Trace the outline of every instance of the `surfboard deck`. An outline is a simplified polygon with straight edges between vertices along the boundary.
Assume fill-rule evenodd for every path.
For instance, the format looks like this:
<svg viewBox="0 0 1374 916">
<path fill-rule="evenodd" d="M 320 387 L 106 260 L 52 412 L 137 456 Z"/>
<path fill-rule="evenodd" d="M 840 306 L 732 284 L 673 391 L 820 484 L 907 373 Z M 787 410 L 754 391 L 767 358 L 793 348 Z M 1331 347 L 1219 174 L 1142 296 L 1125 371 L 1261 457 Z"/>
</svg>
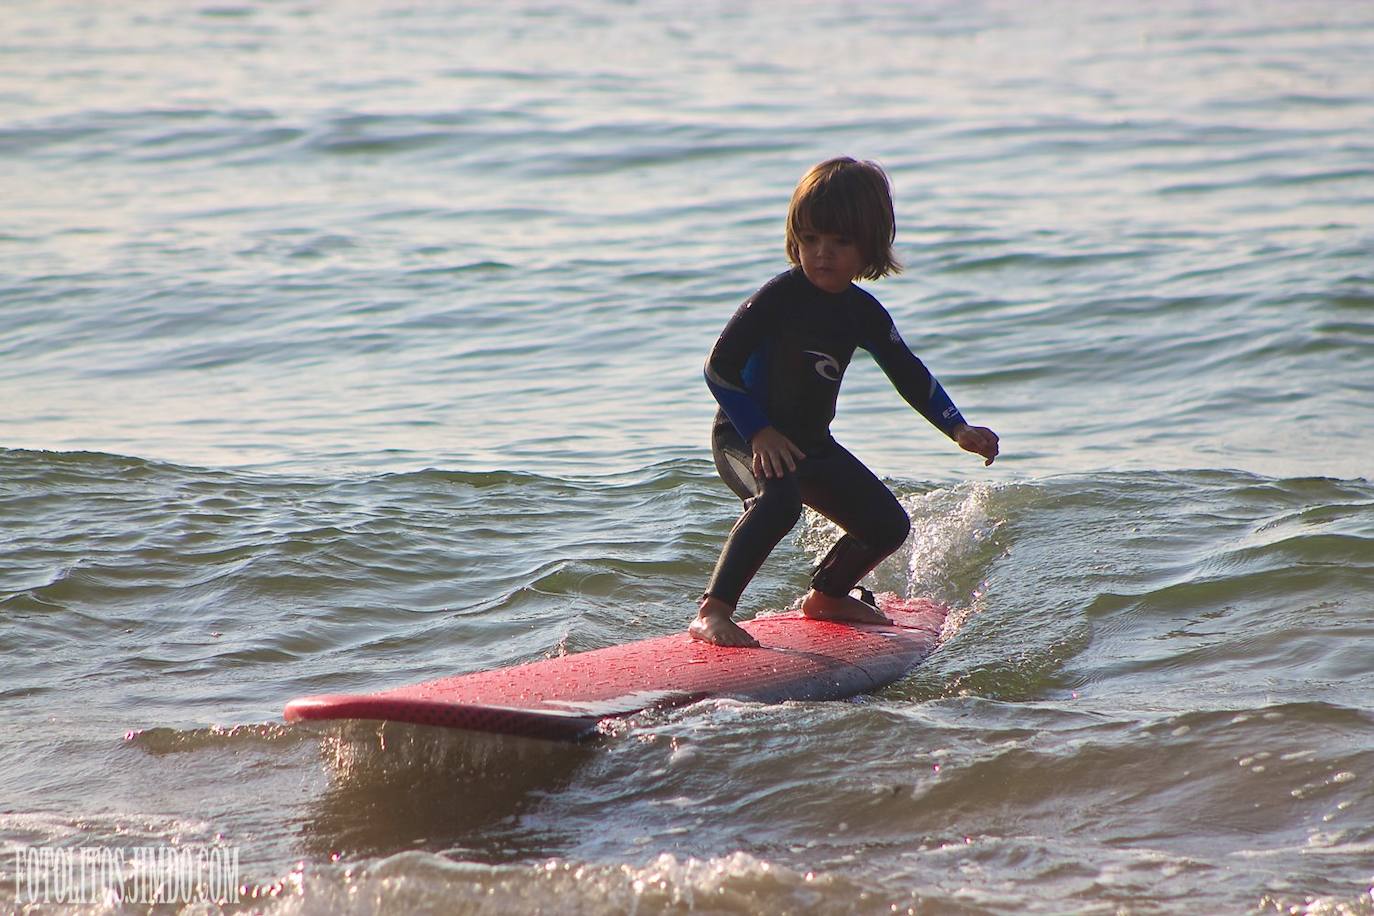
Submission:
<svg viewBox="0 0 1374 916">
<path fill-rule="evenodd" d="M 715 697 L 767 702 L 838 699 L 874 691 L 897 681 L 937 648 L 947 608 L 932 601 L 879 594 L 878 605 L 895 625 L 856 624 L 811 620 L 795 612 L 758 617 L 741 625 L 762 643 L 760 648 L 721 648 L 693 640 L 685 632 L 498 669 L 443 678 L 373 693 L 315 695 L 292 700 L 283 710 L 287 721 L 343 719 L 385 720 L 553 740 L 576 741 L 596 735 L 601 721 L 647 710 L 673 707 Z"/>
</svg>

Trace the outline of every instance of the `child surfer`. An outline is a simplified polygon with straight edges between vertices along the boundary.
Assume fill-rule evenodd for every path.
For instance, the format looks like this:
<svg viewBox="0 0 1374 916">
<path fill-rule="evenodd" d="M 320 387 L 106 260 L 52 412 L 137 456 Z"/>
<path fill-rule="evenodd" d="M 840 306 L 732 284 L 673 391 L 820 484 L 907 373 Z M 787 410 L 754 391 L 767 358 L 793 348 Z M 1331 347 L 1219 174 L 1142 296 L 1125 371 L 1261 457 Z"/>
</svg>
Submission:
<svg viewBox="0 0 1374 916">
<path fill-rule="evenodd" d="M 712 432 L 713 458 L 723 480 L 744 502 L 744 510 L 727 539 L 689 630 L 694 638 L 722 646 L 753 647 L 759 643 L 731 619 L 741 594 L 769 554 L 799 519 L 803 504 L 814 508 L 846 532 L 819 564 L 800 609 L 810 618 L 871 623 L 889 622 L 875 606 L 849 594 L 862 578 L 904 543 L 911 525 L 891 490 L 829 434 L 840 383 L 856 347 L 868 350 L 906 401 L 962 448 L 993 462 L 999 451 L 999 438 L 990 428 L 969 426 L 938 382 L 902 340 L 885 308 L 870 294 L 852 284 L 855 279 L 875 280 L 901 270 L 892 251 L 896 225 L 888 178 L 877 164 L 839 157 L 816 165 L 801 179 L 790 202 L 786 227 L 786 250 L 793 268 L 769 281 L 737 309 L 713 347 L 705 367 L 706 382 L 720 405 Z"/>
</svg>

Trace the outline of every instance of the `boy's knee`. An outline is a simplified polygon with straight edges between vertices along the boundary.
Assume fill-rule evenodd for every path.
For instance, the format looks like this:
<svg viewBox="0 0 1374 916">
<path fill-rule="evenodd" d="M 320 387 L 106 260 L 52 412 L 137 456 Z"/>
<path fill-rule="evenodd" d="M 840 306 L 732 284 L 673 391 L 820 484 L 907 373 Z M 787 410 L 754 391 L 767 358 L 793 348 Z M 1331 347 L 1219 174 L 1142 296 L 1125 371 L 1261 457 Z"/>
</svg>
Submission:
<svg viewBox="0 0 1374 916">
<path fill-rule="evenodd" d="M 911 530 L 911 521 L 904 511 L 899 510 L 887 518 L 882 528 L 873 535 L 875 542 L 873 546 L 887 554 L 895 552 L 906 542 Z"/>
<path fill-rule="evenodd" d="M 753 498 L 748 511 L 758 519 L 759 523 L 767 526 L 770 530 L 777 531 L 780 537 L 792 529 L 801 517 L 802 503 L 798 493 L 779 488 L 765 488 L 764 492 Z"/>
</svg>

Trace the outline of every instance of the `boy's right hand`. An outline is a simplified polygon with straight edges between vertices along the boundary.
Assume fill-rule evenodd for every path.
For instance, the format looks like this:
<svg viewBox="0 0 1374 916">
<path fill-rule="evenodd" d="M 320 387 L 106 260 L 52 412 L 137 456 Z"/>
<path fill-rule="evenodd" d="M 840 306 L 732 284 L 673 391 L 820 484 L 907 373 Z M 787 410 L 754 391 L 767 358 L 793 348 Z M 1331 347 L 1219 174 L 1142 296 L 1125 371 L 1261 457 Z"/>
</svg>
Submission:
<svg viewBox="0 0 1374 916">
<path fill-rule="evenodd" d="M 753 454 L 753 473 L 756 478 L 779 478 L 796 470 L 796 463 L 806 457 L 801 449 L 786 436 L 772 426 L 766 426 L 753 436 L 751 443 Z"/>
</svg>

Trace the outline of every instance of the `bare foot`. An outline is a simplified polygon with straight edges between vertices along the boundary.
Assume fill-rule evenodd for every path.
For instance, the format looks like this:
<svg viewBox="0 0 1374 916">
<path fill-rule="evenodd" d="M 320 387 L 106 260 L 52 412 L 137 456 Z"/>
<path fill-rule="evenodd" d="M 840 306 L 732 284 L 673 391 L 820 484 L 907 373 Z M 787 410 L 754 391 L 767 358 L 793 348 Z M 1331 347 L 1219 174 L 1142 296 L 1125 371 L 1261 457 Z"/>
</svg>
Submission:
<svg viewBox="0 0 1374 916">
<path fill-rule="evenodd" d="M 802 612 L 807 618 L 824 620 L 876 624 L 892 624 L 891 620 L 874 607 L 854 597 L 848 595 L 841 597 L 827 595 L 812 589 L 804 598 L 801 605 Z"/>
<path fill-rule="evenodd" d="M 708 596 L 700 603 L 698 615 L 689 626 L 689 635 L 697 640 L 725 647 L 759 647 L 759 642 L 751 635 L 731 619 L 733 608 L 718 599 Z"/>
</svg>

